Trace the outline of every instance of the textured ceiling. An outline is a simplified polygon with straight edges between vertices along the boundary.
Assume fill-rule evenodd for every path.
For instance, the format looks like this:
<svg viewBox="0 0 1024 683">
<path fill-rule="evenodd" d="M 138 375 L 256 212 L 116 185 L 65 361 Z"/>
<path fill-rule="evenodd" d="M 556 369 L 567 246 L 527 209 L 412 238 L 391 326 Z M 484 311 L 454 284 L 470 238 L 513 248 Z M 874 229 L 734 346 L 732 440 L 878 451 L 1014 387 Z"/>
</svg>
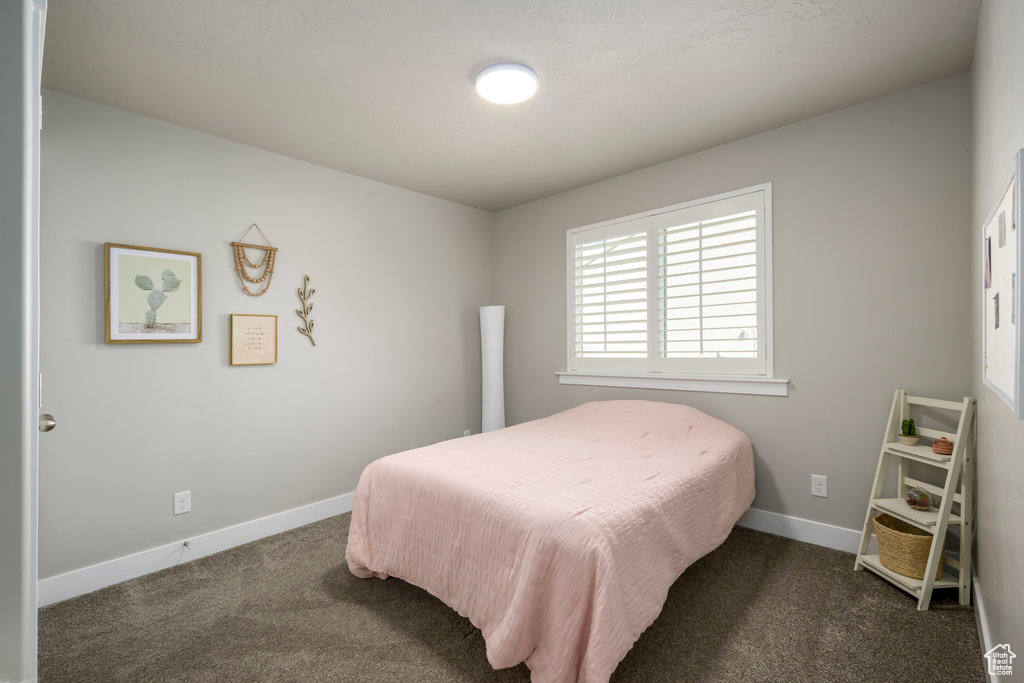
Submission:
<svg viewBox="0 0 1024 683">
<path fill-rule="evenodd" d="M 860 101 L 963 71 L 970 67 L 980 0 L 361 0 L 50 0 L 47 22 L 44 86 L 304 160 L 485 209 L 498 210 L 706 148 Z M 513 106 L 492 105 L 476 96 L 472 82 L 479 69 L 497 61 L 521 61 L 537 71 L 542 85 L 534 100 Z"/>
</svg>

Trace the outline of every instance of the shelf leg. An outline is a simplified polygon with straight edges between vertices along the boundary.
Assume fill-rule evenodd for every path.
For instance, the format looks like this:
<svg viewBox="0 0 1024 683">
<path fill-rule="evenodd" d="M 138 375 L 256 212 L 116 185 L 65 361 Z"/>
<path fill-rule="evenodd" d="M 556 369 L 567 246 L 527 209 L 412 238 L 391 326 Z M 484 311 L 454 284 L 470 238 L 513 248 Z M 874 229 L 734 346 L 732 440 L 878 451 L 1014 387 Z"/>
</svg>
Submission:
<svg viewBox="0 0 1024 683">
<path fill-rule="evenodd" d="M 973 418 L 969 423 L 965 451 L 965 457 L 961 473 L 961 490 L 963 494 L 961 506 L 960 548 L 960 575 L 959 604 L 966 606 L 971 604 L 971 576 L 974 520 L 974 501 L 973 492 L 974 488 L 975 440 L 975 422 Z M 969 409 L 973 411 L 976 402 L 971 398 Z"/>
<path fill-rule="evenodd" d="M 918 611 L 927 610 L 929 606 L 937 569 L 944 555 L 944 549 L 949 518 L 953 502 L 953 495 L 962 472 L 968 447 L 966 441 L 970 435 L 970 427 L 973 423 L 973 403 L 965 399 L 956 433 L 957 435 L 950 465 L 943 490 L 943 495 L 938 512 L 938 519 L 934 529 L 932 546 L 926 566 L 924 580 L 918 605 Z M 962 568 L 958 583 L 962 589 L 965 578 Z"/>
</svg>

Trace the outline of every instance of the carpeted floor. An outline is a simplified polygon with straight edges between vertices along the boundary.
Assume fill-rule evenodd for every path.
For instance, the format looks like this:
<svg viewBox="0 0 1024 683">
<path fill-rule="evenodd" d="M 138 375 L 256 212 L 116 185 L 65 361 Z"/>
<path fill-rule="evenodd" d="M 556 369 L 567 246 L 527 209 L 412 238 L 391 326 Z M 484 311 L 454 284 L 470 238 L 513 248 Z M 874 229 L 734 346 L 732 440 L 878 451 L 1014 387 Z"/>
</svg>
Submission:
<svg viewBox="0 0 1024 683">
<path fill-rule="evenodd" d="M 343 559 L 350 515 L 343 515 L 42 609 L 39 621 L 40 680 L 45 682 L 190 681 L 396 681 L 421 683 L 459 681 L 527 681 L 530 673 L 524 665 L 496 672 L 489 667 L 481 634 L 465 619 L 422 590 L 398 580 L 359 580 L 349 573 Z M 973 614 L 940 592 L 931 612 L 919 613 L 912 598 L 867 572 L 852 572 L 852 555 L 737 527 L 721 547 L 688 569 L 672 588 L 662 614 L 642 636 L 619 667 L 612 681 L 984 681 L 983 663 Z"/>
</svg>

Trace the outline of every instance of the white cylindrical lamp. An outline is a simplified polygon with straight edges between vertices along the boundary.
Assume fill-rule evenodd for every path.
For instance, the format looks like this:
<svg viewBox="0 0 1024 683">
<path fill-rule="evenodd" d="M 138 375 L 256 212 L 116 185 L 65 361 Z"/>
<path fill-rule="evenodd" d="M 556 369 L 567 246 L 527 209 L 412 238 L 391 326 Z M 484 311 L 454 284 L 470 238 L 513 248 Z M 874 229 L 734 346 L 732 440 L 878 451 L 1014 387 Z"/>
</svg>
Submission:
<svg viewBox="0 0 1024 683">
<path fill-rule="evenodd" d="M 481 354 L 482 366 L 482 432 L 505 428 L 503 368 L 503 347 L 505 307 L 500 305 L 480 307 Z"/>
</svg>

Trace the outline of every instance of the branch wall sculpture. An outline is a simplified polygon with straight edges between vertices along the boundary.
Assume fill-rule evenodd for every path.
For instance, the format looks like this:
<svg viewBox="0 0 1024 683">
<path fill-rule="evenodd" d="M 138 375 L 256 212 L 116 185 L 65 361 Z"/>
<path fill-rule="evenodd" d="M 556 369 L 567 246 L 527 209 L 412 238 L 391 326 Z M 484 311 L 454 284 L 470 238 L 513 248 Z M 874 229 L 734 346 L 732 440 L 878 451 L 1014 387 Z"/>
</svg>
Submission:
<svg viewBox="0 0 1024 683">
<path fill-rule="evenodd" d="M 308 337 L 314 347 L 316 344 L 313 338 L 314 322 L 309 316 L 313 308 L 313 304 L 308 302 L 315 292 L 315 289 L 308 289 L 309 277 L 307 274 L 304 278 L 304 283 L 303 288 L 297 290 L 298 296 L 303 307 L 295 311 L 304 322 L 304 326 L 298 326 L 298 331 Z"/>
</svg>

